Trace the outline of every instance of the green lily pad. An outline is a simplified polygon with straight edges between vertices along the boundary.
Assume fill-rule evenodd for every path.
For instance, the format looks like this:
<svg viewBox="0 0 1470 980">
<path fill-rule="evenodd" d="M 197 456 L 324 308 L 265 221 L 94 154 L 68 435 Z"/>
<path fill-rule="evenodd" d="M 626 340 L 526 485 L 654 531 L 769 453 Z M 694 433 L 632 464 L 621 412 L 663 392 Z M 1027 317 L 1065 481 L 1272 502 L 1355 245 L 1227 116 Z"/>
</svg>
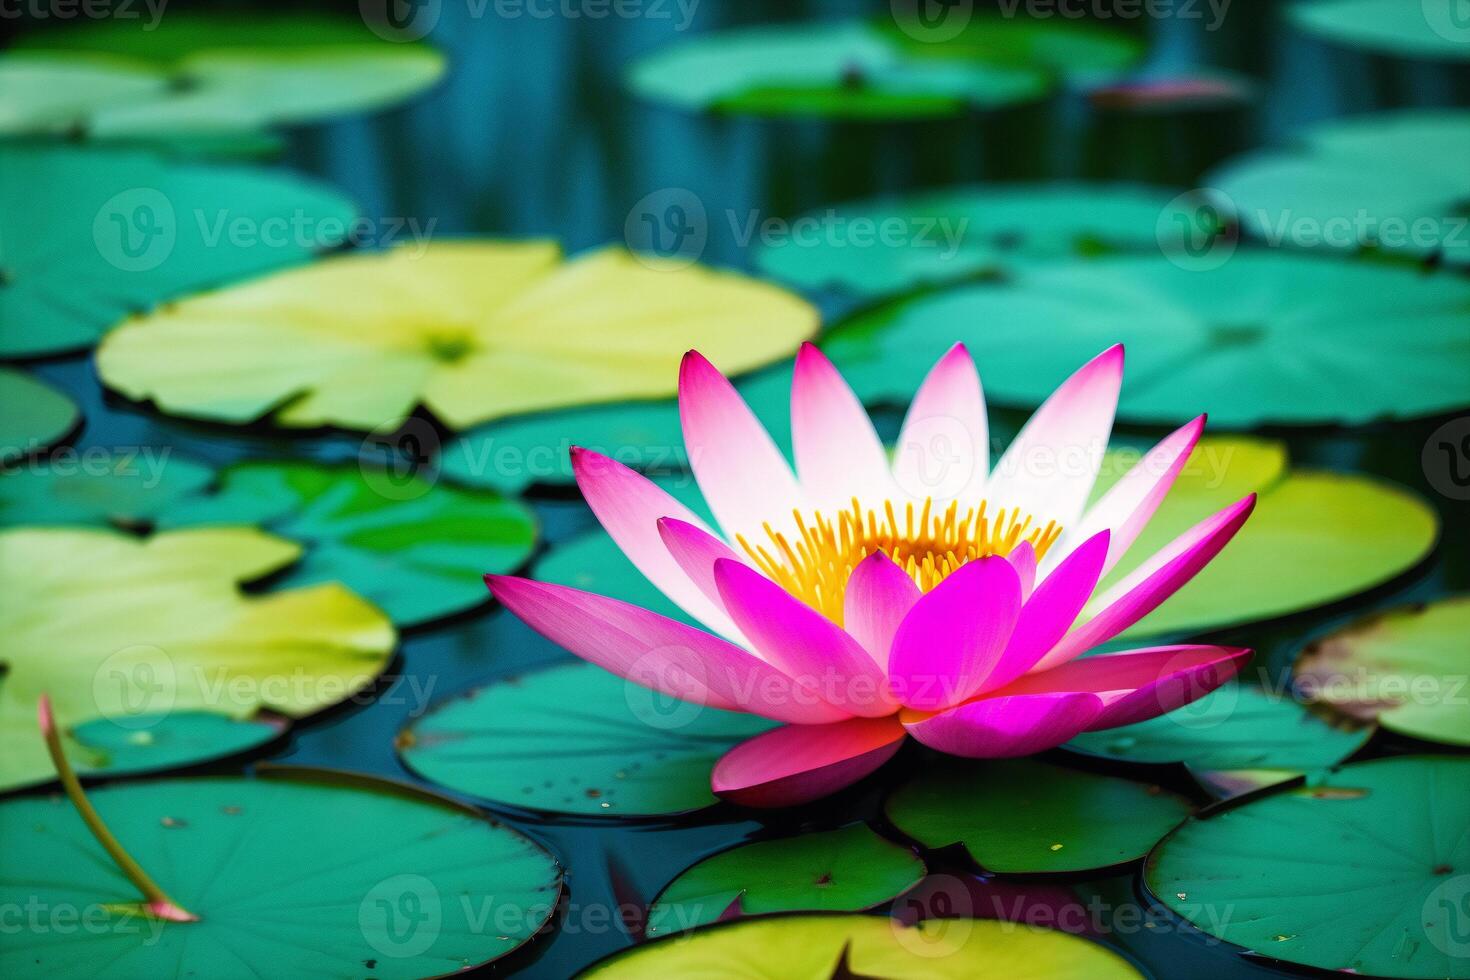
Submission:
<svg viewBox="0 0 1470 980">
<path fill-rule="evenodd" d="M 1202 439 L 1163 503 L 1123 559 L 1098 587 L 1098 597 L 1185 530 L 1250 492 L 1259 494 L 1255 512 L 1225 550 L 1191 581 L 1123 635 L 1128 638 L 1193 633 L 1272 618 L 1334 602 L 1381 585 L 1413 567 L 1432 551 L 1440 530 L 1435 510 L 1411 491 L 1364 475 L 1291 469 L 1283 443 L 1245 437 L 1207 437 Z M 1095 492 L 1102 493 L 1125 468 L 1107 464 Z"/>
<path fill-rule="evenodd" d="M 4 870 L 0 872 L 0 903 L 15 909 L 41 907 L 44 915 L 74 913 L 59 926 L 28 929 L 0 947 L 0 971 L 10 976 L 97 977 L 99 969 L 116 976 L 219 976 L 224 975 L 412 978 L 448 974 L 501 957 L 530 939 L 550 918 L 562 888 L 562 874 L 554 858 L 527 837 L 466 808 L 393 784 L 344 774 L 281 771 L 252 778 L 177 779 L 104 787 L 89 794 L 100 815 L 126 849 L 175 901 L 199 917 L 195 922 L 166 922 L 140 915 L 138 890 L 115 868 L 66 798 L 33 796 L 0 802 L 0 834 L 7 844 Z"/>
<path fill-rule="evenodd" d="M 155 453 L 147 446 L 142 450 L 83 452 L 73 459 L 50 460 L 0 477 L 0 525 L 33 524 L 107 524 L 125 529 L 150 526 L 170 507 L 202 490 L 215 478 L 212 468 L 167 454 Z"/>
<path fill-rule="evenodd" d="M 1138 724 L 1083 734 L 1064 745 L 1067 749 L 1095 757 L 1147 764 L 1183 763 L 1202 784 L 1217 796 L 1228 797 L 1337 765 L 1358 750 L 1372 736 L 1373 727 L 1356 724 L 1335 726 L 1290 698 L 1273 696 L 1251 685 L 1237 683 L 1223 686 L 1182 708 Z"/>
<path fill-rule="evenodd" d="M 1409 3 L 1398 0 L 1305 0 L 1287 7 L 1288 17 L 1298 29 L 1334 43 L 1398 57 L 1449 61 L 1470 59 L 1470 25 L 1456 0 L 1415 0 Z"/>
<path fill-rule="evenodd" d="M 257 169 L 212 167 L 183 163 L 143 151 L 84 149 L 42 144 L 0 144 L 0 168 L 8 177 L 0 188 L 0 357 L 36 356 L 86 348 L 123 317 L 194 290 L 298 262 L 341 243 L 357 214 L 353 205 L 338 193 L 291 176 Z"/>
<path fill-rule="evenodd" d="M 1209 270 L 1155 256 L 1117 257 L 1032 268 L 1018 275 L 1014 285 L 973 284 L 893 302 L 850 319 L 822 344 L 864 399 L 906 402 L 934 361 L 958 339 L 967 343 L 980 366 L 990 401 L 1003 405 L 1035 407 L 1079 364 L 1116 342 L 1129 345 L 1129 364 L 1118 415 L 1126 421 L 1176 424 L 1208 411 L 1212 427 L 1244 428 L 1266 424 L 1360 424 L 1383 418 L 1414 418 L 1442 413 L 1470 404 L 1470 281 L 1447 275 L 1425 276 L 1412 269 L 1276 250 L 1240 251 Z M 1017 343 L 1017 337 L 1046 338 L 1045 342 Z"/>
<path fill-rule="evenodd" d="M 273 718 L 235 718 L 210 712 L 188 711 L 135 717 L 122 724 L 109 719 L 94 719 L 63 733 L 68 758 L 81 776 L 110 776 L 160 771 L 214 760 L 254 749 L 278 737 L 287 727 L 285 720 Z"/>
<path fill-rule="evenodd" d="M 1470 711 L 1466 711 L 1466 665 L 1470 657 L 1470 597 L 1461 596 L 1365 617 L 1306 647 L 1294 667 L 1295 682 L 1301 694 L 1355 719 L 1374 720 L 1389 730 L 1425 740 L 1470 747 Z"/>
<path fill-rule="evenodd" d="M 149 399 L 166 412 L 221 422 L 246 423 L 268 416 L 290 427 L 397 428 L 420 402 L 449 427 L 458 429 L 511 415 L 623 400 L 668 397 L 676 391 L 679 361 L 690 347 L 698 348 L 726 372 L 744 372 L 788 356 L 818 328 L 817 310 L 788 292 L 745 276 L 603 248 L 564 262 L 558 246 L 546 241 L 437 240 L 421 246 L 352 253 L 177 303 L 114 330 L 96 356 L 104 381 L 133 399 Z"/>
<path fill-rule="evenodd" d="M 11 54 L 0 58 L 0 135 L 71 133 L 90 112 L 162 97 L 168 90 L 168 78 L 148 67 L 99 59 L 59 59 Z"/>
<path fill-rule="evenodd" d="M 144 32 L 129 20 L 106 19 L 30 35 L 5 59 L 28 87 L 40 87 L 36 75 L 48 75 L 58 96 L 13 122 L 12 131 L 69 130 L 104 139 L 247 131 L 275 125 L 298 125 L 389 106 L 427 88 L 444 74 L 444 58 L 429 45 L 386 42 L 359 20 L 258 12 L 243 15 L 171 13 Z M 85 81 L 106 72 L 112 75 L 89 90 Z"/>
<path fill-rule="evenodd" d="M 665 887 L 649 909 L 647 935 L 651 937 L 716 922 L 736 902 L 741 913 L 752 915 L 792 911 L 860 911 L 888 902 L 917 884 L 926 874 L 925 864 L 908 848 L 882 838 L 865 825 L 857 824 L 843 829 L 751 843 L 720 852 L 693 865 Z"/>
<path fill-rule="evenodd" d="M 709 926 L 632 947 L 598 962 L 580 976 L 586 980 L 639 980 L 652 976 L 689 977 L 737 976 L 811 978 L 852 977 L 891 980 L 969 980 L 974 977 L 1045 978 L 1049 980 L 1134 980 L 1143 976 L 1123 958 L 1107 948 L 1063 932 L 989 920 L 958 919 L 925 921 L 911 927 L 879 916 L 800 914 L 745 919 Z"/>
<path fill-rule="evenodd" d="M 286 589 L 337 581 L 379 605 L 399 625 L 416 625 L 488 602 L 483 574 L 511 572 L 528 558 L 536 541 L 536 522 L 527 504 L 490 492 L 437 484 L 420 474 L 396 474 L 366 465 L 330 465 L 302 462 L 245 462 L 222 470 L 217 491 L 178 502 L 159 521 L 167 527 L 254 524 L 304 545 L 304 555 L 277 584 Z"/>
<path fill-rule="evenodd" d="M 1028 263 L 1108 252 L 1159 248 L 1159 228 L 1173 229 L 1168 214 L 1177 193 L 1134 185 L 1094 185 L 1059 183 L 951 189 L 936 193 L 858 202 L 821 209 L 791 220 L 791 233 L 758 251 L 755 263 L 766 274 L 808 291 L 835 289 L 851 296 L 870 299 L 925 286 L 940 285 L 1004 272 Z"/>
<path fill-rule="evenodd" d="M 492 683 L 436 708 L 398 735 L 398 748 L 405 765 L 429 781 L 479 799 L 536 811 L 593 816 L 660 816 L 687 812 L 716 803 L 710 788 L 710 768 L 727 749 L 776 725 L 763 718 L 676 701 L 579 661 Z"/>
<path fill-rule="evenodd" d="M 1116 866 L 1138 859 L 1192 811 L 1188 801 L 1157 786 L 1058 767 L 1031 760 L 1004 760 L 979 763 L 947 761 L 923 772 L 889 798 L 884 809 L 892 824 L 927 847 L 937 848 L 960 842 L 980 867 L 994 873 L 1033 873 L 1076 872 Z"/>
<path fill-rule="evenodd" d="M 0 415 L 0 464 L 5 464 L 43 450 L 63 439 L 77 427 L 81 418 L 79 409 L 69 396 L 48 384 L 19 370 L 0 368 L 0 403 L 6 407 Z"/>
<path fill-rule="evenodd" d="M 0 641 L 0 790 L 47 781 L 55 773 L 35 726 L 36 704 L 41 693 L 51 694 L 58 722 L 65 730 L 100 718 L 133 731 L 145 730 L 159 715 L 180 711 L 211 711 L 237 718 L 253 718 L 262 708 L 290 718 L 300 718 L 342 701 L 371 685 L 391 657 L 396 633 L 381 612 L 344 587 L 328 584 L 255 596 L 239 587 L 288 566 L 301 550 L 292 543 L 251 528 L 205 528 L 156 534 L 145 540 L 104 529 L 16 527 L 0 531 L 0 621 L 8 625 Z"/>
<path fill-rule="evenodd" d="M 1465 930 L 1465 902 L 1470 889 L 1470 758 L 1399 757 L 1349 765 L 1306 788 L 1277 792 L 1249 804 L 1184 823 L 1151 854 L 1145 870 L 1146 885 L 1160 901 L 1206 933 L 1268 957 L 1327 970 L 1391 978 L 1470 978 L 1470 939 Z"/>
<path fill-rule="evenodd" d="M 1034 100 L 1046 94 L 1051 84 L 1045 73 L 1033 69 L 914 57 L 899 41 L 878 26 L 857 20 L 816 24 L 770 25 L 718 32 L 672 44 L 633 64 L 627 82 L 636 95 L 689 110 L 764 116 L 810 116 L 858 119 L 906 119 L 947 117 Z"/>
<path fill-rule="evenodd" d="M 1139 36 L 1108 27 L 1097 21 L 1070 20 L 1054 17 L 1047 19 L 972 11 L 972 5 L 959 5 L 935 18 L 930 10 L 922 19 L 899 3 L 893 4 L 893 17 L 879 22 L 889 36 L 915 57 L 942 59 L 1022 69 L 1039 69 L 1081 83 L 1098 83 L 1135 67 L 1145 54 L 1145 44 Z M 923 0 L 914 0 L 909 6 L 920 7 Z"/>
</svg>

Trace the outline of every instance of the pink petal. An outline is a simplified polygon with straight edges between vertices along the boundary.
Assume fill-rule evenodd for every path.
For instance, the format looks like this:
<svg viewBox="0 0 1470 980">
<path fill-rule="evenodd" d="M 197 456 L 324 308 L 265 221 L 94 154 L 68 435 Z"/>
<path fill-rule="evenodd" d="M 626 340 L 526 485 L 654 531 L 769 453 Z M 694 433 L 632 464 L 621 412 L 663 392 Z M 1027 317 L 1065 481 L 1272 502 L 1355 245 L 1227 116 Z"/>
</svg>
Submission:
<svg viewBox="0 0 1470 980">
<path fill-rule="evenodd" d="M 796 359 L 791 392 L 793 447 L 799 481 L 806 496 L 813 505 L 826 511 L 846 509 L 854 497 L 875 508 L 893 495 L 887 455 L 862 404 L 831 362 L 811 343 L 803 343 Z"/>
<path fill-rule="evenodd" d="M 978 689 L 996 665 L 1010 637 L 1021 607 L 1019 578 L 1006 558 L 994 556 L 967 562 L 918 600 L 899 626 L 892 645 L 889 662 L 890 684 L 905 706 L 926 710 L 942 709 L 966 700 Z"/>
<path fill-rule="evenodd" d="M 892 473 L 900 491 L 916 501 L 933 498 L 937 504 L 946 505 L 955 498 L 974 503 L 982 498 L 989 467 L 989 435 L 985 404 L 980 380 L 971 356 L 963 344 L 956 344 L 932 368 L 909 407 L 895 451 Z"/>
<path fill-rule="evenodd" d="M 778 807 L 794 805 L 827 796 L 867 776 L 894 755 L 906 734 L 893 716 L 884 718 L 856 719 L 825 725 L 791 725 L 760 734 L 734 747 L 717 762 L 711 776 L 712 790 L 721 797 L 747 806 Z"/>
<path fill-rule="evenodd" d="M 577 447 L 571 450 L 573 471 L 583 496 L 599 521 L 620 549 L 647 579 L 678 605 L 707 626 L 727 636 L 738 639 L 738 631 L 724 610 L 700 591 L 670 554 L 659 534 L 657 522 L 666 515 L 699 527 L 705 524 L 686 507 L 649 480 L 620 463 L 598 453 Z"/>
<path fill-rule="evenodd" d="M 762 526 L 767 520 L 781 529 L 789 525 L 792 509 L 810 510 L 786 460 L 734 387 L 697 351 L 689 351 L 682 362 L 679 383 L 679 405 L 685 444 L 700 490 L 729 540 L 742 534 L 763 539 Z"/>
<path fill-rule="evenodd" d="M 1077 524 L 1096 480 L 1109 439 L 1121 385 L 1124 349 L 1118 344 L 1094 358 L 1066 380 L 1031 417 L 996 466 L 987 494 L 993 511 L 1015 508 L 1032 515 L 1043 525 L 1054 520 L 1065 528 Z"/>
<path fill-rule="evenodd" d="M 1031 696 L 988 697 L 972 701 L 934 715 L 905 714 L 904 726 L 908 732 L 925 745 L 948 754 L 972 758 L 1000 758 L 1030 755 L 1062 744 L 1088 728 L 1104 709 L 1103 700 L 1096 695 L 1085 693 L 1050 693 Z"/>
<path fill-rule="evenodd" d="M 876 552 L 859 562 L 849 578 L 844 596 L 844 623 L 846 631 L 865 648 L 882 669 L 886 670 L 893 639 L 903 619 L 922 594 L 914 580 L 883 552 Z"/>
<path fill-rule="evenodd" d="M 1257 496 L 1251 494 L 1204 520 L 1179 536 L 1093 603 L 1101 611 L 1068 634 L 1036 667 L 1043 670 L 1064 663 L 1116 636 L 1151 612 L 1184 585 L 1219 553 L 1246 521 L 1254 507 Z"/>
<path fill-rule="evenodd" d="M 848 714 L 822 701 L 814 690 L 798 683 L 741 648 L 719 638 L 627 603 L 575 589 L 510 576 L 486 575 L 486 582 L 497 599 L 535 631 L 584 659 L 633 682 L 685 701 L 722 709 L 743 711 L 786 722 L 823 723 L 845 718 Z"/>
<path fill-rule="evenodd" d="M 1107 706 L 1089 725 L 1089 730 L 1129 725 L 1171 711 L 1195 700 L 1231 679 L 1251 656 L 1249 649 L 1201 645 L 1179 645 L 1158 647 L 1076 659 L 1051 670 L 1029 674 L 994 694 L 998 697 L 1015 694 L 1095 693 Z"/>
<path fill-rule="evenodd" d="M 1023 602 L 1029 598 L 1034 588 L 1038 567 L 1035 550 L 1030 542 L 1023 540 L 1006 556 L 1016 570 L 1021 588 L 1021 594 Z"/>
<path fill-rule="evenodd" d="M 714 576 L 714 564 L 720 560 L 729 560 L 744 564 L 745 560 L 721 539 L 694 524 L 670 517 L 658 519 L 657 525 L 661 540 L 681 570 L 706 598 L 715 603 L 722 613 L 726 613 Z"/>
<path fill-rule="evenodd" d="M 1014 630 L 998 665 L 978 691 L 982 693 L 1001 688 L 1030 671 L 1067 633 L 1091 596 L 1101 575 L 1102 566 L 1109 551 L 1109 533 L 1104 531 L 1085 542 L 1063 561 L 1023 605 Z"/>
<path fill-rule="evenodd" d="M 1076 529 L 1067 531 L 1053 549 L 1053 554 L 1064 555 L 1070 548 L 1069 542 L 1083 541 L 1103 530 L 1112 531 L 1112 544 L 1103 571 L 1104 576 L 1116 565 L 1145 527 L 1185 466 L 1203 431 L 1206 417 L 1202 415 L 1165 438 L 1150 450 L 1089 509 Z"/>
<path fill-rule="evenodd" d="M 878 664 L 857 641 L 817 611 L 789 594 L 779 585 L 741 562 L 724 559 L 715 562 L 714 578 L 725 607 L 762 657 L 782 672 L 820 691 L 823 699 L 852 715 L 875 717 L 893 713 L 897 706 L 888 694 L 886 680 Z"/>
</svg>

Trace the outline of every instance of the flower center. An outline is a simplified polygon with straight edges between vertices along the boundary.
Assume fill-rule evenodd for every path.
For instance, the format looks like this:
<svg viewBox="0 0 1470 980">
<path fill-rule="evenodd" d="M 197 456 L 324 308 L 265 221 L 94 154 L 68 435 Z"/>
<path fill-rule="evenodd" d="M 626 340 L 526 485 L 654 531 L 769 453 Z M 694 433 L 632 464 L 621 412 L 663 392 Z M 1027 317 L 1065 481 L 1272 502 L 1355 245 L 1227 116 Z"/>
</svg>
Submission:
<svg viewBox="0 0 1470 980">
<path fill-rule="evenodd" d="M 740 534 L 736 540 L 761 570 L 787 590 L 841 626 L 843 622 L 843 597 L 852 571 L 865 558 L 880 550 L 907 572 L 921 589 L 927 592 L 964 563 L 993 555 L 1006 556 L 1023 541 L 1030 543 L 1039 561 L 1063 530 L 1054 520 L 1043 526 L 1018 509 L 1003 509 L 989 516 L 986 501 L 960 512 L 958 501 L 937 513 L 930 498 L 917 510 L 911 502 L 900 515 L 890 501 L 878 509 L 864 508 L 855 497 L 850 508 L 830 518 L 817 511 L 808 518 L 799 511 L 792 511 L 799 534 L 793 537 L 764 524 L 768 542 L 753 544 Z"/>
</svg>

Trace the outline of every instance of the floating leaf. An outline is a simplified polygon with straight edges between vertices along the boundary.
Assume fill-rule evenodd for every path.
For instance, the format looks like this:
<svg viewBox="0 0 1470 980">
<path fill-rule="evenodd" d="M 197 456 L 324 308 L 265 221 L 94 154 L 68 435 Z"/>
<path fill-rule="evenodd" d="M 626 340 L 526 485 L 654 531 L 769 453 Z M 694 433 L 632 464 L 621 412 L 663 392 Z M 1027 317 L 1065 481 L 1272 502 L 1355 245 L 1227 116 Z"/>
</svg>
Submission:
<svg viewBox="0 0 1470 980">
<path fill-rule="evenodd" d="M 0 134 L 63 133 L 73 131 L 91 112 L 165 96 L 168 89 L 168 78 L 150 67 L 95 59 L 60 59 L 10 54 L 0 58 Z"/>
<path fill-rule="evenodd" d="M 809 291 L 835 289 L 851 296 L 869 298 L 1001 272 L 1033 261 L 1066 258 L 1099 251 L 1159 248 L 1159 229 L 1172 230 L 1169 214 L 1173 192 L 1130 185 L 1053 184 L 948 189 L 938 193 L 857 202 L 823 209 L 791 220 L 792 233 L 757 252 L 760 271 Z"/>
<path fill-rule="evenodd" d="M 1287 8 L 1288 17 L 1299 29 L 1337 44 L 1400 57 L 1440 60 L 1470 60 L 1470 25 L 1457 5 L 1460 0 L 1419 0 L 1412 2 L 1397 0 L 1303 0 Z"/>
<path fill-rule="evenodd" d="M 6 407 L 0 415 L 0 464 L 9 463 L 47 448 L 64 438 L 74 430 L 80 421 L 80 412 L 70 397 L 46 383 L 22 371 L 0 368 L 0 403 Z"/>
<path fill-rule="evenodd" d="M 1361 748 L 1372 734 L 1372 727 L 1357 725 L 1333 725 L 1290 698 L 1276 697 L 1248 684 L 1224 685 L 1185 707 L 1137 724 L 1079 735 L 1064 747 L 1070 750 L 1103 758 L 1146 764 L 1179 763 L 1185 765 L 1201 783 L 1217 795 L 1227 796 L 1334 766 Z"/>
<path fill-rule="evenodd" d="M 967 919 L 933 920 L 910 926 L 878 916 L 805 914 L 745 919 L 709 926 L 626 949 L 595 964 L 580 976 L 589 980 L 640 980 L 652 976 L 734 976 L 824 978 L 883 978 L 887 980 L 968 980 L 975 977 L 1046 978 L 1050 980 L 1130 980 L 1143 976 L 1119 955 L 1104 947 L 1062 932 L 1037 928 L 1018 928 L 1012 923 Z"/>
<path fill-rule="evenodd" d="M 972 10 L 970 6 L 958 6 L 935 17 L 929 10 L 922 17 L 895 2 L 892 20 L 881 22 L 887 33 L 913 56 L 987 64 L 1018 69 L 1038 69 L 1080 82 L 1094 82 L 1120 74 L 1140 62 L 1146 46 L 1138 36 L 1106 27 L 1097 21 L 1012 16 L 1014 12 L 989 14 Z"/>
<path fill-rule="evenodd" d="M 712 709 L 672 699 L 580 661 L 496 682 L 438 707 L 398 735 L 402 760 L 423 778 L 456 791 L 496 803 L 547 812 L 607 816 L 654 816 L 687 812 L 716 803 L 709 784 L 713 763 L 734 744 L 774 727 L 774 723 L 755 716 Z"/>
<path fill-rule="evenodd" d="M 993 108 L 1032 100 L 1043 96 L 1051 85 L 1044 73 L 1031 69 L 912 57 L 896 39 L 877 26 L 854 20 L 821 24 L 771 25 L 718 32 L 670 45 L 637 62 L 627 76 L 634 94 L 689 110 L 768 116 L 815 116 L 833 118 L 903 119 L 957 116 L 976 108 Z"/>
<path fill-rule="evenodd" d="M 1461 596 L 1366 617 L 1307 647 L 1294 667 L 1295 681 L 1302 694 L 1356 719 L 1375 720 L 1387 729 L 1421 739 L 1470 747 L 1470 712 L 1466 708 L 1466 668 L 1470 661 L 1470 597 Z"/>
<path fill-rule="evenodd" d="M 558 247 L 548 242 L 457 241 L 342 256 L 178 303 L 118 328 L 98 353 L 98 369 L 106 382 L 134 399 L 150 398 L 164 411 L 222 422 L 250 422 L 272 413 L 280 425 L 369 429 L 401 421 L 421 402 L 452 429 L 519 413 L 626 399 L 666 397 L 674 393 L 681 356 L 695 346 L 730 373 L 752 369 L 789 354 L 818 327 L 816 310 L 787 292 L 740 275 L 666 263 L 610 247 L 563 262 Z"/>
<path fill-rule="evenodd" d="M 980 367 L 988 396 L 994 404 L 1037 406 L 1078 364 L 1116 342 L 1128 344 L 1130 360 L 1119 410 L 1120 418 L 1135 422 L 1182 423 L 1207 410 L 1212 425 L 1239 429 L 1269 422 L 1358 424 L 1381 418 L 1413 418 L 1441 413 L 1470 404 L 1470 281 L 1446 275 L 1428 277 L 1410 269 L 1279 251 L 1239 251 L 1214 269 L 1189 268 L 1160 257 L 1113 257 L 1027 269 L 1012 286 L 974 284 L 897 301 L 852 318 L 822 343 L 863 398 L 906 402 L 938 356 L 958 339 L 967 343 Z"/>
<path fill-rule="evenodd" d="M 303 557 L 277 584 L 289 588 L 337 581 L 376 603 L 399 625 L 415 625 L 488 602 L 483 574 L 511 572 L 528 558 L 536 540 L 535 518 L 526 504 L 493 493 L 436 484 L 420 474 L 397 474 L 367 466 L 285 462 L 244 462 L 221 471 L 217 493 L 183 501 L 169 510 L 161 523 L 169 527 L 252 523 L 304 545 Z"/>
<path fill-rule="evenodd" d="M 337 193 L 288 175 L 255 169 L 211 167 L 182 163 L 142 151 L 79 149 L 50 145 L 22 143 L 0 145 L 0 169 L 8 177 L 0 188 L 0 356 L 33 356 L 86 348 L 121 318 L 187 292 L 304 260 L 315 252 L 341 244 L 356 215 L 355 208 Z"/>
<path fill-rule="evenodd" d="M 110 776 L 159 771 L 218 759 L 258 747 L 278 737 L 287 727 L 283 720 L 268 718 L 235 718 L 210 712 L 183 711 L 169 714 L 143 715 L 129 718 L 122 724 L 110 719 L 96 719 L 76 726 L 63 734 L 71 761 L 81 775 Z"/>
<path fill-rule="evenodd" d="M 212 976 L 223 975 L 412 978 L 453 973 L 497 958 L 528 941 L 551 916 L 562 886 L 561 872 L 553 858 L 523 834 L 457 805 L 396 785 L 344 774 L 279 771 L 254 778 L 177 779 L 104 787 L 89 794 L 99 813 L 129 853 L 199 920 L 168 923 L 141 915 L 136 888 L 111 863 L 66 798 L 34 796 L 0 801 L 0 834 L 6 849 L 0 880 L 0 905 L 74 910 L 87 927 L 34 929 L 0 947 L 0 971 L 9 976 L 96 977 L 101 967 L 116 976 Z"/>
<path fill-rule="evenodd" d="M 0 789 L 51 779 L 53 769 L 35 730 L 35 704 L 39 694 L 50 691 L 63 729 L 102 717 L 139 731 L 158 715 L 175 711 L 207 710 L 246 719 L 262 708 L 290 717 L 302 717 L 343 700 L 371 684 L 391 656 L 395 632 L 381 613 L 350 591 L 332 584 L 248 597 L 238 587 L 284 567 L 299 556 L 297 545 L 250 528 L 201 529 L 157 534 L 144 541 L 116 532 L 96 529 L 23 527 L 0 531 L 0 621 L 7 623 L 0 649 Z"/>
<path fill-rule="evenodd" d="M 693 865 L 665 887 L 650 908 L 647 933 L 651 937 L 715 922 L 737 901 L 741 914 L 754 915 L 790 911 L 860 911 L 887 902 L 917 884 L 925 875 L 925 865 L 910 849 L 884 839 L 861 823 L 843 829 L 751 843 L 720 852 Z"/>
<path fill-rule="evenodd" d="M 1349 765 L 1308 788 L 1284 791 L 1203 819 L 1191 819 L 1163 841 L 1146 862 L 1147 886 L 1161 902 L 1208 934 L 1272 958 L 1332 971 L 1394 978 L 1470 978 L 1470 940 L 1465 933 L 1464 902 L 1470 891 L 1470 833 L 1470 758 L 1399 757 Z"/>
<path fill-rule="evenodd" d="M 1191 812 L 1187 800 L 1154 786 L 1025 760 L 965 762 L 947 761 L 922 773 L 891 796 L 885 807 L 888 818 L 902 831 L 932 849 L 960 842 L 981 868 L 994 873 L 1076 872 L 1115 866 L 1138 859 Z"/>
<path fill-rule="evenodd" d="M 147 527 L 176 502 L 202 490 L 215 478 L 211 468 L 145 447 L 143 451 L 127 450 L 111 452 L 101 457 L 88 456 L 73 460 L 43 463 L 0 477 L 0 525 L 31 524 L 106 524 L 126 528 Z"/>
</svg>

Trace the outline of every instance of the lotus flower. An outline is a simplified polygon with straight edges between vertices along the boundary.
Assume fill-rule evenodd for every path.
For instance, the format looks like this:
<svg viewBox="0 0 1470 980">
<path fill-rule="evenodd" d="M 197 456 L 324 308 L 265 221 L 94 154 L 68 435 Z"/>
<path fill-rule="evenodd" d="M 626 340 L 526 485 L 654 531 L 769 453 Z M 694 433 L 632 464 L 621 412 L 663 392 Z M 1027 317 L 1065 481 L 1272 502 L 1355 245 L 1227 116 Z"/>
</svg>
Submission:
<svg viewBox="0 0 1470 980">
<path fill-rule="evenodd" d="M 679 380 L 679 407 L 691 468 L 723 536 L 650 481 L 603 455 L 573 449 L 577 483 L 601 524 L 646 578 L 713 632 L 706 632 L 615 599 L 523 578 L 486 576 L 494 596 L 532 628 L 594 664 L 672 697 L 786 723 L 735 746 L 713 767 L 712 788 L 719 796 L 753 806 L 788 806 L 836 792 L 881 767 L 909 736 L 942 753 L 978 758 L 1023 756 L 1057 746 L 1082 732 L 1134 723 L 1182 706 L 1231 678 L 1251 651 L 1206 645 L 1167 646 L 1082 657 L 1146 616 L 1205 566 L 1239 530 L 1254 506 L 1253 494 L 1195 525 L 1094 599 L 1099 582 L 1129 550 L 1180 472 L 1203 430 L 1203 416 L 1170 434 L 1088 508 L 1113 422 L 1121 381 L 1124 351 L 1114 346 L 1079 369 L 1042 405 L 991 471 L 986 413 L 979 376 L 966 348 L 957 344 L 931 370 L 908 411 L 892 463 L 858 399 L 822 352 L 807 344 L 796 359 L 791 399 L 795 473 L 730 383 L 696 351 L 685 356 Z"/>
</svg>

